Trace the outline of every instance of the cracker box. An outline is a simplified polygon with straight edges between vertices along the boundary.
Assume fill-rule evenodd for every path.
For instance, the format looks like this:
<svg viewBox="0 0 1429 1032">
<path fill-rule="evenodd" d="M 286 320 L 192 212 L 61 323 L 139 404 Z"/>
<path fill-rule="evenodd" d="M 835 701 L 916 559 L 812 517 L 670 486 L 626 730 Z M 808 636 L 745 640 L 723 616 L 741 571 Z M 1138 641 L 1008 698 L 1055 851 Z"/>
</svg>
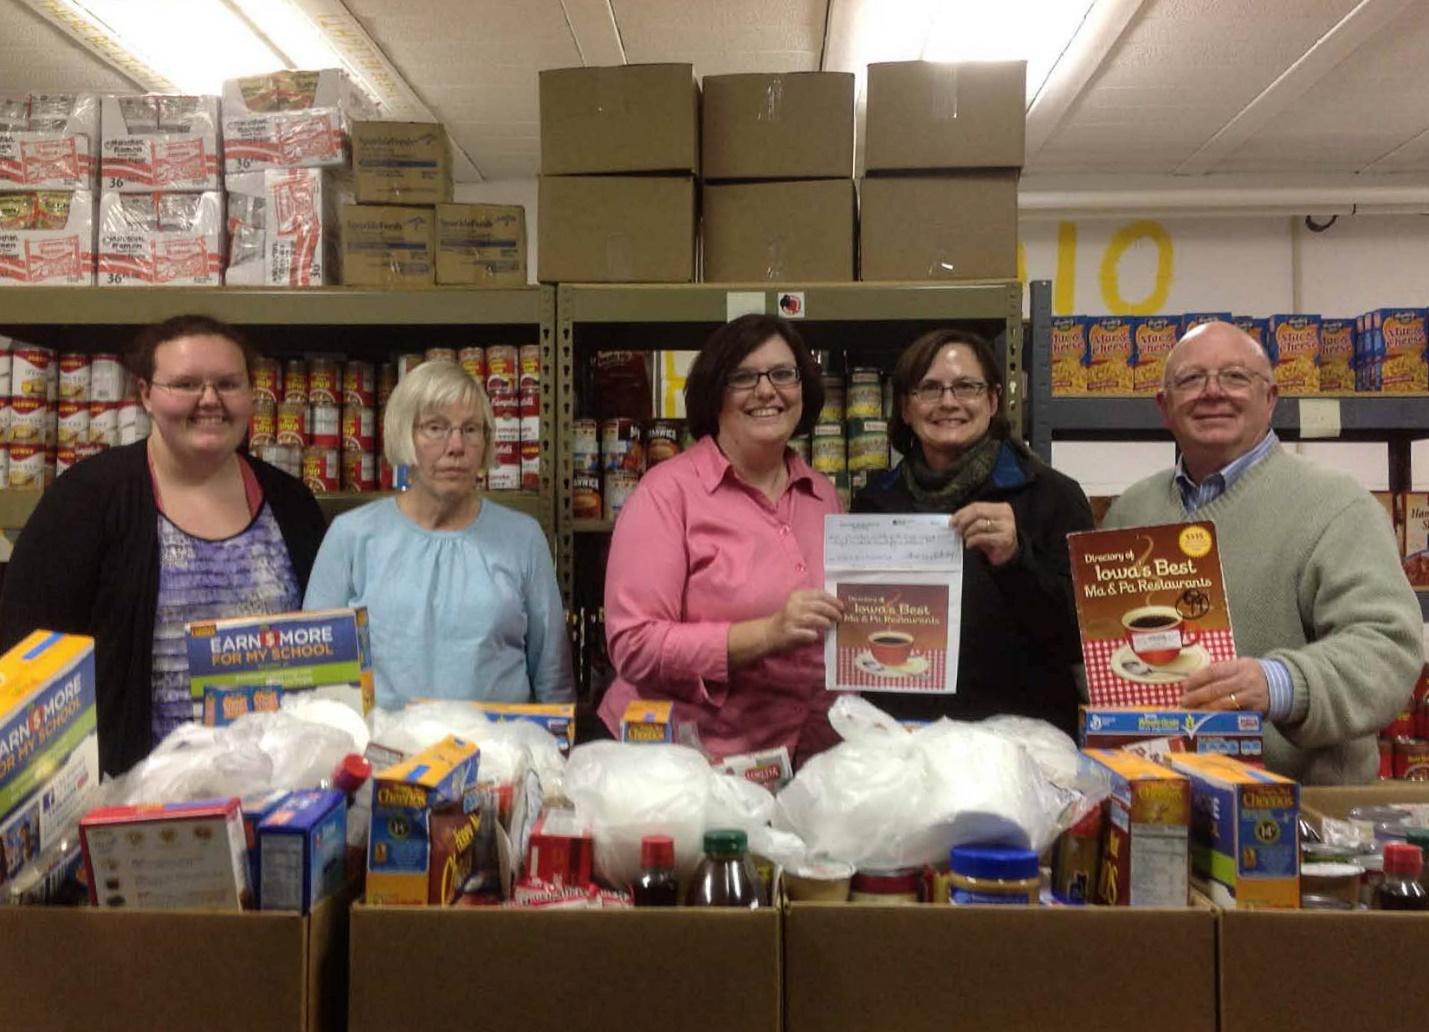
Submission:
<svg viewBox="0 0 1429 1032">
<path fill-rule="evenodd" d="M 94 190 L 98 165 L 100 107 L 98 98 L 92 94 L 21 94 L 0 96 L 0 191 L 19 190 Z"/>
<path fill-rule="evenodd" d="M 1319 366 L 1321 319 L 1317 314 L 1272 315 L 1268 322 L 1266 350 L 1274 368 L 1275 382 L 1283 394 L 1301 395 L 1318 393 L 1320 388 Z"/>
<path fill-rule="evenodd" d="M 225 252 L 225 208 L 221 191 L 197 193 L 162 193 L 134 194 L 107 192 L 101 196 L 98 221 L 98 275 L 101 286 L 222 286 Z"/>
<path fill-rule="evenodd" d="M 185 628 L 191 694 L 198 708 L 207 688 L 260 684 L 289 691 L 313 689 L 318 695 L 343 701 L 364 715 L 372 708 L 374 690 L 369 632 L 365 608 L 320 610 L 190 623 Z"/>
<path fill-rule="evenodd" d="M 101 103 L 102 115 L 101 178 L 104 190 L 124 192 L 181 191 L 214 191 L 222 189 L 221 175 L 222 159 L 218 96 L 178 96 L 143 94 L 103 96 Z"/>
<path fill-rule="evenodd" d="M 348 161 L 350 119 L 370 115 L 372 106 L 344 72 L 338 69 L 281 71 L 225 81 L 222 92 L 222 128 L 225 172 L 230 174 L 276 168 L 315 167 L 343 167 Z"/>
<path fill-rule="evenodd" d="M 225 285 L 294 288 L 335 284 L 339 278 L 338 209 L 344 198 L 351 199 L 351 186 L 330 169 L 269 169 L 261 172 L 237 174 L 227 176 L 228 260 Z"/>
<path fill-rule="evenodd" d="M 553 703 L 539 704 L 492 702 L 480 701 L 473 704 L 491 719 L 502 722 L 520 720 L 531 722 L 544 729 L 554 737 L 563 755 L 567 755 L 575 743 L 575 705 L 571 703 Z"/>
<path fill-rule="evenodd" d="M 169 908 L 238 910 L 253 904 L 244 831 L 238 798 L 181 803 L 106 807 L 90 811 L 79 824 L 91 905 L 112 908 L 137 909 Z"/>
<path fill-rule="evenodd" d="M 578 820 L 573 810 L 552 808 L 541 812 L 531 830 L 527 854 L 525 877 L 548 884 L 586 886 L 592 883 L 594 844 L 591 830 Z"/>
<path fill-rule="evenodd" d="M 1113 790 L 1104 804 L 1103 837 L 1096 903 L 1145 907 L 1185 907 L 1189 897 L 1189 856 L 1190 782 L 1185 776 L 1151 760 L 1120 750 L 1088 749 L 1083 752 L 1109 772 Z"/>
<path fill-rule="evenodd" d="M 1406 492 L 1401 495 L 1400 509 L 1401 517 L 1401 553 L 1403 557 L 1403 568 L 1412 586 L 1418 589 L 1429 589 L 1429 494 L 1421 492 Z"/>
<path fill-rule="evenodd" d="M 325 898 L 341 890 L 345 880 L 347 806 L 344 792 L 333 790 L 295 791 L 264 818 L 258 829 L 261 876 L 260 909 L 306 913 Z"/>
<path fill-rule="evenodd" d="M 629 702 L 621 720 L 620 741 L 637 743 L 674 742 L 673 702 L 666 701 L 634 699 Z"/>
<path fill-rule="evenodd" d="M 1322 393 L 1354 390 L 1354 366 L 1356 319 L 1322 318 L 1320 329 L 1320 348 L 1318 365 L 1319 389 Z"/>
<path fill-rule="evenodd" d="M 416 288 L 433 285 L 435 281 L 435 227 L 434 208 L 344 204 L 341 209 L 342 281 L 344 285 L 401 288 Z"/>
<path fill-rule="evenodd" d="M 1179 321 L 1174 317 L 1151 316 L 1136 318 L 1133 323 L 1134 346 L 1133 355 L 1133 393 L 1147 395 L 1154 394 L 1161 388 L 1166 359 L 1179 338 Z"/>
<path fill-rule="evenodd" d="M 100 781 L 95 695 L 94 640 L 88 637 L 34 631 L 0 658 L 0 883 L 8 883 L 27 870 L 42 853 L 72 833 L 81 815 L 90 807 Z"/>
<path fill-rule="evenodd" d="M 252 712 L 277 712 L 281 707 L 281 689 L 269 686 L 249 685 L 223 686 L 210 685 L 204 689 L 202 719 L 203 726 L 216 727 L 227 726 L 239 717 Z"/>
<path fill-rule="evenodd" d="M 1052 318 L 1050 325 L 1051 389 L 1054 396 L 1073 396 L 1087 393 L 1088 352 L 1087 333 L 1087 318 L 1080 316 L 1062 316 Z"/>
<path fill-rule="evenodd" d="M 70 192 L 40 192 L 16 195 L 0 194 L 0 287 L 47 286 L 93 286 L 95 282 L 95 228 L 96 224 L 95 193 L 81 190 Z"/>
<path fill-rule="evenodd" d="M 352 124 L 352 155 L 357 201 L 361 203 L 404 205 L 434 205 L 452 201 L 452 179 L 451 156 L 445 129 L 436 123 L 372 121 L 357 121 Z"/>
<path fill-rule="evenodd" d="M 1240 908 L 1298 908 L 1300 899 L 1298 823 L 1299 811 L 1299 785 L 1291 779 L 1222 756 L 1181 754 L 1170 757 L 1173 769 L 1190 779 L 1192 796 L 1191 853 L 1195 875 L 1206 882 L 1209 897 L 1219 905 Z"/>
<path fill-rule="evenodd" d="M 1263 718 L 1259 712 L 1168 709 L 1145 707 L 1123 707 L 1115 708 L 1082 706 L 1079 711 L 1078 744 L 1085 748 L 1127 748 L 1149 758 L 1167 762 L 1170 756 L 1182 753 L 1206 753 L 1232 756 L 1252 765 L 1263 765 Z"/>
<path fill-rule="evenodd" d="M 373 810 L 369 838 L 366 887 L 367 901 L 373 904 L 445 905 L 454 901 L 470 870 L 471 852 L 480 824 L 479 749 L 476 744 L 452 736 L 374 775 Z"/>
<path fill-rule="evenodd" d="M 521 287 L 527 284 L 527 239 L 524 207 L 517 205 L 479 204 L 437 204 L 435 217 L 436 249 L 436 280 L 437 284 L 500 287 Z"/>
<path fill-rule="evenodd" d="M 1195 312 L 1183 313 L 1180 319 L 1180 335 L 1183 336 L 1196 327 L 1211 322 L 1232 322 L 1233 317 L 1232 312 Z"/>
<path fill-rule="evenodd" d="M 1134 352 L 1134 318 L 1118 317 L 1089 317 L 1087 325 L 1088 355 L 1087 380 L 1087 394 L 1130 394 L 1133 387 L 1132 359 Z"/>
<path fill-rule="evenodd" d="M 1425 359 L 1429 339 L 1426 335 L 1426 314 L 1424 309 L 1380 309 L 1372 313 L 1375 356 L 1379 370 L 1374 388 L 1387 393 L 1423 392 L 1429 389 L 1429 371 Z"/>
</svg>

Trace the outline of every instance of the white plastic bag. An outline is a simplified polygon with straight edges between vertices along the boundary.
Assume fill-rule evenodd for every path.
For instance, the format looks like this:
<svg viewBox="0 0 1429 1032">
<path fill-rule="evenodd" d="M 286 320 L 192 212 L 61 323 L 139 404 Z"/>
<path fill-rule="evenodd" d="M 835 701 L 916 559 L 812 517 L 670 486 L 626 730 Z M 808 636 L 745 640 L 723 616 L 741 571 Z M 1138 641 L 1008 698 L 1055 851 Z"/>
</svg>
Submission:
<svg viewBox="0 0 1429 1032">
<path fill-rule="evenodd" d="M 453 734 L 480 745 L 479 776 L 483 781 L 507 782 L 516 780 L 528 766 L 536 771 L 547 794 L 556 794 L 565 764 L 555 737 L 537 725 L 525 720 L 502 721 L 492 720 L 476 707 L 461 701 L 434 701 L 412 705 L 400 711 L 375 710 L 369 715 L 373 741 L 411 755 Z"/>
</svg>

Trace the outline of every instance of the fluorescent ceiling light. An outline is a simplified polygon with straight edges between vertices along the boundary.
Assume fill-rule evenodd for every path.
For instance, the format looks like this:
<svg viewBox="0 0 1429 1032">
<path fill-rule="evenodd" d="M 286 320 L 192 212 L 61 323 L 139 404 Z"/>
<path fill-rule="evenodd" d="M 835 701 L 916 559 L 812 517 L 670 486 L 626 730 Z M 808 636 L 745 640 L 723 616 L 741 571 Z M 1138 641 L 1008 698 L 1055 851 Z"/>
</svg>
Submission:
<svg viewBox="0 0 1429 1032">
<path fill-rule="evenodd" d="M 1027 64 L 1027 101 L 1032 100 L 1080 27 L 1094 0 L 947 0 L 934 4 L 935 10 L 920 56 L 929 61 L 1025 60 Z"/>
</svg>

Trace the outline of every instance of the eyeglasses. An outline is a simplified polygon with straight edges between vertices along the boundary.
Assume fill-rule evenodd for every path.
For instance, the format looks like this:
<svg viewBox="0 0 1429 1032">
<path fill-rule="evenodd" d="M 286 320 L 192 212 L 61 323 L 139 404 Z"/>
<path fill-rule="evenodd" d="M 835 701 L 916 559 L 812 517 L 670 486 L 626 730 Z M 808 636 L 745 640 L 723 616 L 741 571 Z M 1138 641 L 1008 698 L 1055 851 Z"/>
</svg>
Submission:
<svg viewBox="0 0 1429 1032">
<path fill-rule="evenodd" d="M 442 420 L 428 420 L 416 424 L 416 430 L 424 439 L 432 443 L 440 443 L 445 444 L 454 430 L 459 430 L 463 442 L 468 445 L 474 445 L 482 441 L 485 431 L 483 425 L 476 423 L 454 425 Z"/>
<path fill-rule="evenodd" d="M 736 369 L 726 377 L 726 385 L 729 390 L 746 391 L 754 389 L 761 378 L 767 378 L 773 388 L 791 387 L 800 382 L 801 378 L 799 369 L 795 366 L 776 366 L 766 370 L 757 370 L 745 368 Z"/>
<path fill-rule="evenodd" d="M 1224 393 L 1238 395 L 1248 393 L 1257 381 L 1269 382 L 1269 378 L 1260 373 L 1237 367 L 1231 367 L 1219 370 L 1193 370 L 1178 374 L 1171 378 L 1169 385 L 1172 391 L 1184 394 L 1202 394 L 1213 378 Z"/>
<path fill-rule="evenodd" d="M 940 402 L 946 392 L 951 392 L 956 399 L 964 401 L 972 400 L 982 395 L 989 387 L 988 381 L 966 379 L 947 383 L 928 380 L 919 384 L 910 391 L 911 395 L 922 404 L 931 405 Z"/>
<path fill-rule="evenodd" d="M 201 398 L 207 389 L 212 388 L 217 395 L 226 398 L 235 397 L 250 391 L 251 387 L 245 378 L 232 377 L 215 381 L 184 378 L 168 382 L 151 381 L 151 386 L 165 389 L 178 395 L 194 399 Z"/>
</svg>

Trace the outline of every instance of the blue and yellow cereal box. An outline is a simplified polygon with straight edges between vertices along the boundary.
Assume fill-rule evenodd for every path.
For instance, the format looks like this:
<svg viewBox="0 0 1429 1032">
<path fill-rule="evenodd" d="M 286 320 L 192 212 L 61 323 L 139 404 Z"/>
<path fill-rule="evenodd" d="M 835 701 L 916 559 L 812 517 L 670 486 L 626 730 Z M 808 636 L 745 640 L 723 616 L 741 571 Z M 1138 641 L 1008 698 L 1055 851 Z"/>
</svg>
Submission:
<svg viewBox="0 0 1429 1032">
<path fill-rule="evenodd" d="M 1267 352 L 1273 366 L 1276 385 L 1283 394 L 1298 395 L 1319 393 L 1320 385 L 1319 363 L 1321 340 L 1321 319 L 1319 315 L 1303 314 L 1282 314 L 1271 316 L 1268 323 Z"/>
<path fill-rule="evenodd" d="M 1139 394 L 1154 394 L 1161 388 L 1166 359 L 1179 338 L 1179 319 L 1160 315 L 1136 318 L 1134 322 L 1133 381 L 1133 392 Z"/>
<path fill-rule="evenodd" d="M 1322 318 L 1320 328 L 1320 347 L 1318 367 L 1319 392 L 1346 392 L 1355 390 L 1354 369 L 1356 320 L 1344 318 Z"/>
<path fill-rule="evenodd" d="M 1087 324 L 1088 355 L 1087 394 L 1131 394 L 1133 385 L 1132 359 L 1134 352 L 1134 319 L 1129 316 L 1089 317 Z"/>
<path fill-rule="evenodd" d="M 1167 763 L 1169 755 L 1188 752 L 1230 755 L 1251 764 L 1263 765 L 1263 716 L 1255 711 L 1193 710 L 1137 706 L 1097 707 L 1084 705 L 1079 707 L 1078 744 L 1084 748 L 1131 749 L 1141 755 Z"/>
<path fill-rule="evenodd" d="M 1072 396 L 1087 394 L 1087 368 L 1089 361 L 1087 338 L 1087 319 L 1082 316 L 1055 316 L 1050 323 L 1051 392 L 1055 396 Z"/>
<path fill-rule="evenodd" d="M 1426 351 L 1429 347 L 1429 335 L 1426 331 L 1426 314 L 1423 308 L 1405 308 L 1401 309 L 1381 309 L 1373 312 L 1376 354 L 1378 364 L 1377 389 L 1386 393 L 1408 393 L 1429 391 L 1429 368 L 1426 364 Z"/>
</svg>

